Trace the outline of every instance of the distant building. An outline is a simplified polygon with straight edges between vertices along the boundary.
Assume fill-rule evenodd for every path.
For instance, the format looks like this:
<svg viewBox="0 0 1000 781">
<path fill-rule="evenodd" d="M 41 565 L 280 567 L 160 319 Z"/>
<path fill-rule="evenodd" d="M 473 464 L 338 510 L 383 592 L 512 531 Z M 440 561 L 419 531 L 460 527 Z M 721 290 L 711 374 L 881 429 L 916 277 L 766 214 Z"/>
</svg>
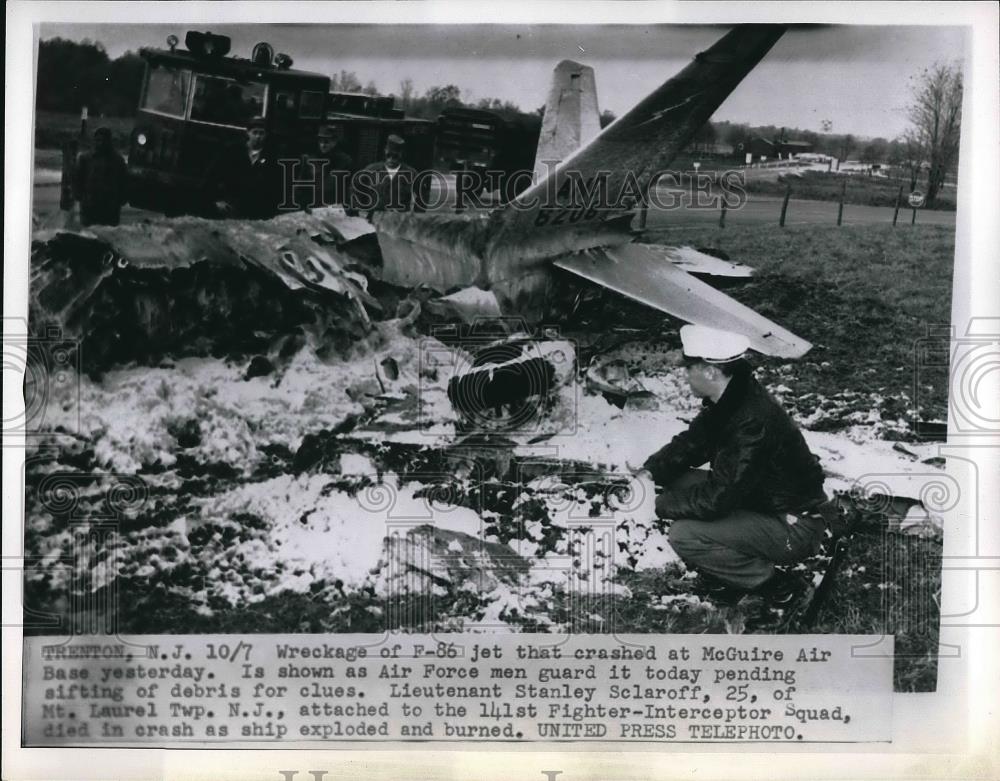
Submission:
<svg viewBox="0 0 1000 781">
<path fill-rule="evenodd" d="M 712 143 L 697 142 L 699 143 L 692 143 L 686 150 L 688 155 L 713 158 L 731 157 L 734 153 L 734 147 L 730 144 L 710 142 Z"/>
<path fill-rule="evenodd" d="M 785 159 L 801 154 L 811 154 L 814 150 L 814 145 L 806 141 L 770 141 L 761 137 L 754 137 L 749 143 L 749 153 L 753 155 L 754 160 L 765 158 L 769 160 Z"/>
<path fill-rule="evenodd" d="M 814 150 L 814 145 L 806 141 L 785 141 L 778 144 L 778 150 L 783 157 L 796 156 L 800 154 L 811 154 Z"/>
</svg>

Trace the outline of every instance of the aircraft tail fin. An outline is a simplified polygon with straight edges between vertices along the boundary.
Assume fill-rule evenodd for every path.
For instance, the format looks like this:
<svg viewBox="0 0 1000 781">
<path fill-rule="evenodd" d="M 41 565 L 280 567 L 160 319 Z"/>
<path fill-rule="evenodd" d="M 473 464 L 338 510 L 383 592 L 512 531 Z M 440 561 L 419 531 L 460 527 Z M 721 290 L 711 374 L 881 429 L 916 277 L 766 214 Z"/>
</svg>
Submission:
<svg viewBox="0 0 1000 781">
<path fill-rule="evenodd" d="M 542 122 L 541 131 L 535 157 L 534 179 L 537 183 L 560 163 L 599 134 L 600 124 L 594 73 L 593 68 L 565 59 L 555 68 Z"/>
<path fill-rule="evenodd" d="M 696 55 L 693 61 L 588 142 L 581 137 L 582 146 L 515 198 L 494 218 L 506 228 L 498 241 L 514 241 L 535 229 L 601 222 L 630 209 L 644 196 L 651 179 L 661 174 L 736 87 L 774 45 L 786 29 L 786 25 L 739 24 L 708 49 Z M 585 86 L 586 71 L 565 62 L 558 67 L 550 102 L 562 100 L 553 120 L 547 105 L 545 121 L 555 123 L 546 136 L 544 124 L 540 147 L 558 158 L 572 136 L 573 120 L 563 125 L 563 115 L 574 120 L 582 135 L 596 110 L 596 96 L 592 109 L 588 98 L 594 92 Z M 536 158 L 536 167 L 545 161 Z"/>
</svg>

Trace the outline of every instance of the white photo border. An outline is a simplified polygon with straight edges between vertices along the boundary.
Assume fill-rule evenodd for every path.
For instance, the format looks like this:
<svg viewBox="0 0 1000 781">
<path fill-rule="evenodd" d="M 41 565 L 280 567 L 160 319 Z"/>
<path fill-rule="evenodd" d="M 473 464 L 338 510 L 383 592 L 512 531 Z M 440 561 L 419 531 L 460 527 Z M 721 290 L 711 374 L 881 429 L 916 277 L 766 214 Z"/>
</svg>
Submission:
<svg viewBox="0 0 1000 781">
<path fill-rule="evenodd" d="M 3 778 L 159 778 L 280 779 L 279 769 L 326 770 L 326 778 L 445 779 L 547 779 L 546 771 L 558 771 L 558 780 L 691 777 L 760 778 L 836 777 L 840 778 L 997 777 L 998 663 L 1000 568 L 1000 503 L 1000 444 L 992 438 L 949 440 L 949 447 L 961 447 L 976 461 L 980 477 L 979 518 L 964 516 L 958 507 L 945 538 L 945 558 L 962 556 L 978 572 L 971 595 L 969 581 L 948 580 L 942 608 L 941 643 L 960 647 L 959 658 L 940 661 L 936 694 L 896 694 L 893 745 L 872 747 L 838 746 L 826 751 L 771 751 L 758 747 L 708 746 L 696 752 L 639 750 L 554 752 L 531 746 L 482 751 L 427 749 L 398 751 L 20 749 L 21 630 L 3 629 Z M 814 3 L 476 2 L 209 3 L 15 2 L 6 5 L 4 318 L 26 318 L 33 146 L 34 88 L 38 24 L 48 22 L 165 23 L 203 25 L 208 22 L 501 23 L 699 23 L 776 22 L 855 24 L 960 25 L 969 29 L 963 135 L 961 145 L 952 323 L 960 335 L 975 318 L 989 318 L 1000 327 L 1000 227 L 998 71 L 998 6 L 993 3 Z M 4 568 L 17 559 L 22 517 L 22 451 L 5 447 L 3 465 Z M 4 375 L 4 420 L 10 420 L 21 397 L 19 382 Z M 980 524 L 978 556 L 969 556 L 962 539 L 973 523 Z M 3 589 L 4 614 L 19 609 L 19 589 Z M 999 372 L 993 371 L 980 391 L 1000 400 Z M 974 616 L 955 617 L 954 606 L 978 604 Z"/>
</svg>

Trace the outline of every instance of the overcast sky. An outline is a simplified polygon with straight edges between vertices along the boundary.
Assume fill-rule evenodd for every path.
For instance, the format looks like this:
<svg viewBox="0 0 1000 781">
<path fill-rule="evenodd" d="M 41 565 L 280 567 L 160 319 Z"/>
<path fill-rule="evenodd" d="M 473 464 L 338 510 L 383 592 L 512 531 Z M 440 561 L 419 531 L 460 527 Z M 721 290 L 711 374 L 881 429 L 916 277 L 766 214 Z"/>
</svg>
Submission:
<svg viewBox="0 0 1000 781">
<path fill-rule="evenodd" d="M 544 104 L 552 68 L 567 57 L 595 67 L 599 107 L 621 114 L 726 32 L 726 27 L 663 25 L 652 26 L 540 25 L 286 25 L 215 24 L 196 27 L 232 37 L 232 54 L 248 57 L 254 43 L 264 40 L 293 57 L 296 68 L 331 74 L 344 70 L 354 71 L 364 84 L 372 79 L 382 93 L 398 93 L 400 80 L 411 78 L 419 94 L 432 85 L 457 84 L 467 101 L 492 96 L 532 110 Z M 960 61 L 965 57 L 966 31 L 958 27 L 825 26 L 792 28 L 719 109 L 713 119 L 820 130 L 823 119 L 833 122 L 833 132 L 891 138 L 903 133 L 910 77 L 938 61 Z M 40 39 L 56 37 L 100 41 L 112 57 L 143 46 L 165 47 L 166 36 L 174 32 L 183 42 L 184 25 L 42 24 L 37 31 Z"/>
</svg>

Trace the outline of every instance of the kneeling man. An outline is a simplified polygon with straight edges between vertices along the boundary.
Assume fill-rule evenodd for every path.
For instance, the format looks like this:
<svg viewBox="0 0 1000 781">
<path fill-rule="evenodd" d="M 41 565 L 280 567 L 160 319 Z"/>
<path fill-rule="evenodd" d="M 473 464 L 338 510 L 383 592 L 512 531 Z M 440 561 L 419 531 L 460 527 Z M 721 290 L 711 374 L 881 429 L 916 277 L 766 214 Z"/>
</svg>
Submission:
<svg viewBox="0 0 1000 781">
<path fill-rule="evenodd" d="M 704 400 L 703 408 L 689 426 L 643 464 L 662 491 L 656 501 L 657 516 L 670 521 L 669 542 L 684 562 L 715 582 L 717 598 L 734 600 L 746 592 L 757 592 L 776 602 L 790 601 L 805 584 L 775 571 L 775 565 L 794 564 L 819 550 L 830 505 L 823 489 L 823 471 L 793 420 L 755 379 L 745 355 L 750 343 L 744 336 L 691 324 L 680 329 L 690 391 Z M 709 462 L 710 470 L 693 469 Z"/>
</svg>

